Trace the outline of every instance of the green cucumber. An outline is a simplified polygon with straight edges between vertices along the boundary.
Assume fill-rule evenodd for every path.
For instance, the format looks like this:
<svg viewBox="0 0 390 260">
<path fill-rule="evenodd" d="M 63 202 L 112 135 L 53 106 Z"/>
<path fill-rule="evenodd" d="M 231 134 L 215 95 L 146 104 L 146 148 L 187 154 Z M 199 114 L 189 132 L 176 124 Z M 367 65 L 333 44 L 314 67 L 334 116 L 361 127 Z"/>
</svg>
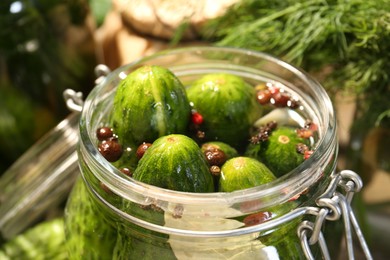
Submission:
<svg viewBox="0 0 390 260">
<path fill-rule="evenodd" d="M 221 175 L 219 183 L 219 190 L 222 192 L 231 192 L 236 190 L 240 190 L 250 188 L 270 182 L 276 179 L 272 172 L 262 163 L 255 159 L 248 157 L 235 157 L 229 160 L 222 166 L 221 171 Z"/>
<path fill-rule="evenodd" d="M 113 108 L 112 121 L 112 125 L 123 147 L 135 149 L 144 142 L 152 143 L 156 138 L 166 135 L 176 133 L 186 133 L 191 113 L 191 108 L 189 104 L 184 86 L 176 76 L 168 69 L 158 66 L 143 66 L 132 72 L 121 82 L 115 94 Z"/>
<path fill-rule="evenodd" d="M 236 157 L 229 160 L 222 166 L 220 182 L 220 191 L 229 192 L 249 188 L 268 183 L 276 179 L 272 172 L 264 164 L 253 158 L 247 157 Z M 302 258 L 302 251 L 297 242 L 298 238 L 294 232 L 301 221 L 298 219 L 286 224 L 281 225 L 269 232 L 261 233 L 258 239 L 263 245 L 275 247 L 281 259 L 291 257 L 291 253 L 298 259 Z M 283 215 L 298 206 L 294 201 L 289 201 L 282 204 L 267 208 L 262 211 L 256 212 L 236 218 L 238 221 L 242 221 L 246 225 L 256 225 Z"/>
<path fill-rule="evenodd" d="M 256 96 L 255 89 L 241 78 L 231 74 L 219 73 L 217 74 L 208 74 L 193 83 L 187 90 L 187 96 L 196 111 L 203 117 L 203 121 L 200 127 L 205 134 L 205 141 L 219 141 L 224 142 L 238 149 L 242 148 L 243 143 L 247 143 L 251 126 L 262 114 L 263 110 L 256 100 Z"/>
<path fill-rule="evenodd" d="M 304 156 L 297 151 L 297 145 L 301 143 L 302 144 L 309 145 L 309 140 L 299 137 L 296 132 L 296 129 L 288 126 L 281 126 L 271 132 L 268 140 L 257 144 L 251 144 L 249 145 L 245 154 L 250 157 L 256 158 L 264 163 L 273 172 L 275 176 L 280 177 L 294 169 L 304 161 Z"/>
<path fill-rule="evenodd" d="M 192 192 L 213 192 L 213 181 L 208 164 L 201 150 L 196 142 L 192 139 L 184 135 L 176 134 L 159 137 L 145 152 L 133 174 L 133 178 L 137 180 L 145 183 L 163 188 L 179 191 Z"/>
<path fill-rule="evenodd" d="M 116 227 L 111 225 L 106 215 L 108 213 L 101 210 L 98 203 L 89 193 L 88 189 L 81 176 L 77 180 L 68 199 L 67 205 L 65 209 L 65 225 L 66 245 L 68 249 L 70 259 L 111 259 L 115 245 L 117 236 Z M 98 246 L 98 250 L 93 250 Z"/>
<path fill-rule="evenodd" d="M 118 231 L 118 235 L 115 249 L 114 250 L 112 260 L 135 259 L 146 259 L 175 260 L 177 259 L 174 254 L 169 244 L 168 239 L 169 239 L 168 235 L 163 234 L 156 232 L 137 226 L 129 224 L 131 225 L 123 225 Z M 163 218 L 163 214 L 161 217 Z"/>
</svg>

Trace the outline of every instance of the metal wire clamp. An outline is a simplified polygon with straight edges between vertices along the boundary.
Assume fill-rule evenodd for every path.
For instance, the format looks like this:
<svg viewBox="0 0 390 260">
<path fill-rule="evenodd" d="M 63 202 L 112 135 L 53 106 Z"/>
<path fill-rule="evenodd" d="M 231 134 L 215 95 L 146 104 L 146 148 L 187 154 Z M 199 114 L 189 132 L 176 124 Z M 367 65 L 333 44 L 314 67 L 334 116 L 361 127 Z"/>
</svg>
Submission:
<svg viewBox="0 0 390 260">
<path fill-rule="evenodd" d="M 68 109 L 73 112 L 81 112 L 84 103 L 83 98 L 83 93 L 81 92 L 77 92 L 72 89 L 66 89 L 63 93 L 63 97 L 66 103 Z M 110 72 L 110 70 L 107 66 L 103 64 L 100 64 L 95 67 L 95 74 L 97 78 L 96 77 L 95 84 L 97 85 L 101 83 L 106 77 Z"/>
<path fill-rule="evenodd" d="M 311 211 L 307 214 L 315 215 L 315 219 L 314 222 L 306 220 L 299 225 L 297 232 L 300 238 L 302 248 L 307 259 L 315 259 L 312 253 L 311 248 L 314 244 L 318 243 L 324 260 L 330 259 L 330 255 L 327 247 L 326 242 L 321 230 L 326 220 L 331 221 L 338 221 L 341 217 L 344 225 L 344 232 L 348 258 L 351 260 L 355 259 L 354 250 L 353 232 L 354 230 L 366 259 L 373 259 L 362 232 L 357 221 L 350 204 L 354 194 L 355 193 L 360 191 L 363 185 L 360 177 L 355 172 L 348 170 L 342 170 L 331 182 L 326 191 L 321 197 L 317 199 L 316 203 L 318 207 L 318 211 Z"/>
</svg>

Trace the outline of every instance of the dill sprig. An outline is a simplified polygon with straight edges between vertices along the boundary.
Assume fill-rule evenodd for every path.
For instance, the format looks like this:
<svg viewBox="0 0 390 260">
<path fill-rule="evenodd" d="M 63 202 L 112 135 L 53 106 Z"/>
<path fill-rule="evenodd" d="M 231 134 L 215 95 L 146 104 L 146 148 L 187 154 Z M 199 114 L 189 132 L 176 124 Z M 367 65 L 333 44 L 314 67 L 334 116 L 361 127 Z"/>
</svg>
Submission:
<svg viewBox="0 0 390 260">
<path fill-rule="evenodd" d="M 365 93 L 369 91 L 382 92 L 389 92 L 390 81 L 389 77 L 390 59 L 390 0 L 377 0 L 373 1 L 361 0 L 298 0 L 273 1 L 259 0 L 242 0 L 235 5 L 223 16 L 208 22 L 202 32 L 202 37 L 221 46 L 233 46 L 267 52 L 279 57 L 288 62 L 301 67 L 310 72 L 315 71 L 320 71 L 324 68 L 331 66 L 334 70 L 323 83 L 329 92 L 335 92 L 342 90 L 352 91 L 357 94 Z"/>
</svg>

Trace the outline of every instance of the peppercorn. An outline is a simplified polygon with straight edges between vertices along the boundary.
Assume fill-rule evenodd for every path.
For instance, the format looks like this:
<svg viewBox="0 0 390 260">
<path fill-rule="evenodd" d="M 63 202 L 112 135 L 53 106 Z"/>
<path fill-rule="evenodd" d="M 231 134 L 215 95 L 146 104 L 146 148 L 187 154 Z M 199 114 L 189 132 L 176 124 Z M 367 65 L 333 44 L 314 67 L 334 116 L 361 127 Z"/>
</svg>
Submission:
<svg viewBox="0 0 390 260">
<path fill-rule="evenodd" d="M 269 138 L 269 132 L 267 131 L 260 131 L 257 136 L 259 141 L 264 142 L 268 140 Z"/>
<path fill-rule="evenodd" d="M 121 168 L 120 171 L 126 175 L 130 177 L 132 177 L 132 173 L 130 169 L 125 167 L 123 168 Z"/>
<path fill-rule="evenodd" d="M 208 161 L 209 165 L 214 166 L 212 165 L 218 166 L 222 166 L 224 162 L 225 163 L 227 159 L 226 155 L 223 151 L 219 149 L 214 147 L 215 148 L 210 148 L 204 151 L 205 156 L 207 161 Z"/>
<path fill-rule="evenodd" d="M 277 127 L 277 122 L 275 121 L 271 121 L 267 123 L 266 126 L 267 127 L 271 129 L 271 130 L 275 130 Z"/>
<path fill-rule="evenodd" d="M 296 134 L 297 132 L 298 137 L 302 138 L 307 139 L 313 136 L 313 131 L 309 129 L 303 128 L 298 128 L 300 129 L 296 129 Z"/>
<path fill-rule="evenodd" d="M 100 182 L 100 186 L 106 193 L 111 194 L 112 194 L 112 192 L 104 183 Z"/>
<path fill-rule="evenodd" d="M 101 127 L 97 129 L 96 134 L 98 140 L 100 141 L 107 140 L 112 137 L 113 137 L 114 133 L 113 134 L 113 129 L 108 127 Z"/>
<path fill-rule="evenodd" d="M 304 158 L 305 160 L 309 158 L 313 153 L 313 151 L 312 150 L 308 150 L 304 152 Z"/>
<path fill-rule="evenodd" d="M 260 212 L 252 214 L 244 218 L 243 223 L 244 221 L 245 226 L 251 226 L 261 224 L 271 219 L 272 217 L 272 213 L 267 211 L 263 212 Z"/>
<path fill-rule="evenodd" d="M 194 125 L 199 125 L 203 123 L 203 116 L 199 113 L 195 111 L 192 111 L 191 118 L 192 123 L 196 124 Z"/>
<path fill-rule="evenodd" d="M 197 130 L 196 135 L 197 138 L 201 140 L 205 138 L 205 132 L 200 130 Z"/>
<path fill-rule="evenodd" d="M 305 122 L 304 127 L 305 129 L 309 129 L 309 130 L 313 131 L 313 132 L 318 130 L 318 126 L 313 122 L 309 119 L 308 118 Z"/>
<path fill-rule="evenodd" d="M 286 107 L 288 103 L 289 100 L 290 102 L 290 97 L 287 93 L 281 92 L 279 92 L 271 96 L 270 103 L 278 107 Z"/>
<path fill-rule="evenodd" d="M 300 102 L 299 101 L 294 99 L 290 99 L 287 103 L 287 106 L 293 109 L 295 109 L 299 107 L 300 106 Z"/>
<path fill-rule="evenodd" d="M 275 86 L 271 83 L 267 83 L 268 90 L 269 90 L 272 95 L 274 95 L 280 92 L 280 88 L 276 86 Z"/>
<path fill-rule="evenodd" d="M 141 159 L 146 151 L 146 150 L 153 144 L 144 142 L 137 148 L 136 155 L 139 161 Z"/>
<path fill-rule="evenodd" d="M 218 177 L 220 176 L 221 172 L 221 170 L 219 166 L 214 165 L 210 167 L 210 171 L 213 176 Z"/>
<path fill-rule="evenodd" d="M 303 154 L 307 151 L 309 150 L 308 146 L 302 143 L 298 143 L 296 146 L 296 150 L 298 153 Z"/>
<path fill-rule="evenodd" d="M 262 105 L 268 104 L 272 95 L 271 96 L 271 92 L 267 89 L 263 89 L 265 90 L 261 90 L 257 92 L 257 101 Z"/>
<path fill-rule="evenodd" d="M 114 162 L 118 160 L 121 156 L 123 151 L 121 146 L 117 141 L 111 140 L 105 140 L 100 143 L 98 147 L 99 152 L 101 153 L 106 160 L 110 162 Z"/>
<path fill-rule="evenodd" d="M 253 137 L 252 135 L 249 141 L 250 143 L 255 145 L 260 143 L 260 138 L 259 140 L 258 135 L 254 135 Z"/>
<path fill-rule="evenodd" d="M 277 122 L 275 121 L 271 121 L 266 124 L 266 125 L 261 127 L 258 129 L 258 133 L 254 135 L 250 138 L 250 143 L 253 144 L 259 144 L 260 142 L 264 142 L 268 140 L 273 130 L 274 131 L 277 127 Z"/>
</svg>

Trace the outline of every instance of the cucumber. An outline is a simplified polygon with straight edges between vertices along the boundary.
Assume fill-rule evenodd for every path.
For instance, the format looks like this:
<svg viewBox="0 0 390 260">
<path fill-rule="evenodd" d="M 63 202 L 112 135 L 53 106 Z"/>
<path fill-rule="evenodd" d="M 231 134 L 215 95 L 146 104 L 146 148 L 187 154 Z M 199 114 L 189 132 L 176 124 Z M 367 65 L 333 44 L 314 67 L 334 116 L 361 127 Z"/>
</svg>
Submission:
<svg viewBox="0 0 390 260">
<path fill-rule="evenodd" d="M 83 180 L 80 176 L 77 180 L 70 194 L 65 210 L 65 226 L 66 244 L 69 254 L 69 259 L 111 259 L 115 245 L 117 236 L 116 227 L 111 225 L 104 211 L 101 210 L 98 206 L 98 202 L 92 199 Z M 94 250 L 97 246 L 98 250 Z"/>
<path fill-rule="evenodd" d="M 174 254 L 169 244 L 167 235 L 161 234 L 140 227 L 125 225 L 120 231 L 119 229 L 116 245 L 112 259 L 114 260 L 133 259 L 146 259 L 175 260 L 177 259 Z"/>
<path fill-rule="evenodd" d="M 65 245 L 64 224 L 63 218 L 56 218 L 38 224 L 15 237 L 0 247 L 0 260 L 23 259 L 45 259 L 62 260 L 69 259 Z"/>
<path fill-rule="evenodd" d="M 207 161 L 210 167 L 210 172 L 212 173 L 214 185 L 214 190 L 217 191 L 219 189 L 220 167 L 228 160 L 239 155 L 236 149 L 229 145 L 222 142 L 214 141 L 212 142 L 208 142 L 201 145 L 201 149 L 206 158 Z"/>
<path fill-rule="evenodd" d="M 152 143 L 156 138 L 166 135 L 176 133 L 184 134 L 187 130 L 191 114 L 191 110 L 184 86 L 176 76 L 168 69 L 158 66 L 142 66 L 131 73 L 120 83 L 114 97 L 112 120 L 112 126 L 122 145 L 126 149 L 128 147 L 135 149 L 144 142 Z"/>
<path fill-rule="evenodd" d="M 201 150 L 195 141 L 187 136 L 178 134 L 173 134 L 158 138 L 145 152 L 133 174 L 133 178 L 137 180 L 145 183 L 163 188 L 179 191 L 192 192 L 213 192 L 213 181 L 208 164 Z"/>
<path fill-rule="evenodd" d="M 249 137 L 249 131 L 253 123 L 262 115 L 263 111 L 262 107 L 256 100 L 256 96 L 255 89 L 241 78 L 232 74 L 220 73 L 215 74 L 207 74 L 195 82 L 187 88 L 187 96 L 193 107 L 203 118 L 203 122 L 200 126 L 201 130 L 205 133 L 205 141 L 219 141 L 224 142 L 238 149 L 242 148 L 244 143 L 246 144 Z"/>
<path fill-rule="evenodd" d="M 220 182 L 220 191 L 230 192 L 247 188 L 251 188 L 260 185 L 268 183 L 276 179 L 274 175 L 264 164 L 253 158 L 247 157 L 235 157 L 235 158 L 228 160 L 222 167 Z M 258 239 L 263 245 L 272 247 L 276 249 L 280 259 L 284 259 L 291 258 L 291 254 L 298 259 L 303 258 L 301 248 L 299 247 L 298 238 L 295 233 L 298 224 L 301 223 L 299 219 L 277 227 L 270 232 L 261 233 Z M 255 212 L 248 215 L 235 218 L 243 223 L 247 226 L 263 223 L 269 220 L 285 214 L 297 206 L 294 201 L 291 201 L 265 209 L 260 212 Z"/>
<path fill-rule="evenodd" d="M 240 190 L 250 188 L 270 182 L 276 179 L 272 172 L 262 163 L 255 159 L 248 157 L 235 157 L 229 160 L 222 166 L 221 171 L 221 175 L 219 183 L 219 190 L 222 192 L 231 192 L 236 190 Z"/>
<path fill-rule="evenodd" d="M 297 145 L 300 144 L 310 145 L 309 140 L 298 136 L 294 127 L 282 126 L 271 132 L 268 140 L 257 144 L 250 144 L 245 153 L 247 156 L 255 158 L 262 162 L 273 172 L 276 177 L 280 177 L 294 169 L 304 161 L 304 156 L 297 151 Z"/>
</svg>

